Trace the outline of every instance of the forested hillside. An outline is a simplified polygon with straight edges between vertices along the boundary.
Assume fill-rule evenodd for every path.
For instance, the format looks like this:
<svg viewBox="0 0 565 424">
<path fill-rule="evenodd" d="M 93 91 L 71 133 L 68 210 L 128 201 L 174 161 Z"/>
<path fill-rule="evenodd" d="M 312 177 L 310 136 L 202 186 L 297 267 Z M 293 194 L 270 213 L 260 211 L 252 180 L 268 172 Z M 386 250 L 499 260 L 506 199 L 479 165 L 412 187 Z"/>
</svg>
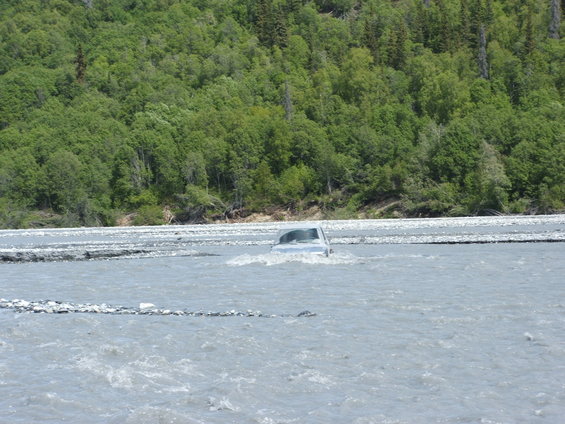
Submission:
<svg viewBox="0 0 565 424">
<path fill-rule="evenodd" d="M 433 216 L 493 213 L 552 213 L 565 208 L 565 45 L 559 34 L 564 0 L 47 0 L 1 0 L 0 5 L 0 227 L 114 225 L 119 217 L 135 211 L 134 224 L 194 221 L 281 208 L 301 211 L 316 204 L 329 217 L 348 217 L 363 209 L 366 216 Z"/>
</svg>

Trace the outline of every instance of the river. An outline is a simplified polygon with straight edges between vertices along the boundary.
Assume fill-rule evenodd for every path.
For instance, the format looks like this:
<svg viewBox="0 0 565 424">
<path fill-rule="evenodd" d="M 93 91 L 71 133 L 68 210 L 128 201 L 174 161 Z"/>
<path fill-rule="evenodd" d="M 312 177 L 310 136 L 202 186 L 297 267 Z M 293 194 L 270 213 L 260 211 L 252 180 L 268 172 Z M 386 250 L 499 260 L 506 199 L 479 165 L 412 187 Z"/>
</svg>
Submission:
<svg viewBox="0 0 565 424">
<path fill-rule="evenodd" d="M 562 423 L 565 416 L 565 215 L 541 216 L 345 221 L 321 221 L 335 252 L 331 257 L 289 256 L 268 253 L 279 223 L 0 231 L 0 423 L 244 423 L 412 423 Z"/>
</svg>

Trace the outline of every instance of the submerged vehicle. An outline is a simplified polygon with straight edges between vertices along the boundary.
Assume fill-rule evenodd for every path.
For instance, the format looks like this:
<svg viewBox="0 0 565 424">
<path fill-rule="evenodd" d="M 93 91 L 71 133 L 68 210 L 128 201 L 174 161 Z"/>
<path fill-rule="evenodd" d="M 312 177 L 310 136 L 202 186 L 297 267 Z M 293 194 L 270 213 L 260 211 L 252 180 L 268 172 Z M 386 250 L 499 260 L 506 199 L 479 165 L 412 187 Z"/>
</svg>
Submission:
<svg viewBox="0 0 565 424">
<path fill-rule="evenodd" d="M 328 256 L 333 251 L 327 238 L 321 226 L 317 225 L 308 225 L 306 226 L 290 226 L 279 230 L 275 244 L 271 247 L 271 252 L 276 253 L 283 253 L 300 254 L 304 253 Z"/>
</svg>

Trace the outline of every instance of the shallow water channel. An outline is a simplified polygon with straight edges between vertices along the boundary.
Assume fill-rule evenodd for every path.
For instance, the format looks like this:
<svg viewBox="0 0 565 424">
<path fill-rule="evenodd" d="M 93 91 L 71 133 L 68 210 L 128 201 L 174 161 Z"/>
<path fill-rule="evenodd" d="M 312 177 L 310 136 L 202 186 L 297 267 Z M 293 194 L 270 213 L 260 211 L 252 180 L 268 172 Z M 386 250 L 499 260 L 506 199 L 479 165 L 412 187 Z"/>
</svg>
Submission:
<svg viewBox="0 0 565 424">
<path fill-rule="evenodd" d="M 273 223 L 123 228 L 0 231 L 0 423 L 265 423 L 562 423 L 565 412 L 565 215 L 539 217 L 507 217 L 321 222 L 336 252 L 330 258 L 271 254 L 268 249 L 280 224 Z M 47 305 L 47 310 L 34 313 L 17 305 Z"/>
</svg>

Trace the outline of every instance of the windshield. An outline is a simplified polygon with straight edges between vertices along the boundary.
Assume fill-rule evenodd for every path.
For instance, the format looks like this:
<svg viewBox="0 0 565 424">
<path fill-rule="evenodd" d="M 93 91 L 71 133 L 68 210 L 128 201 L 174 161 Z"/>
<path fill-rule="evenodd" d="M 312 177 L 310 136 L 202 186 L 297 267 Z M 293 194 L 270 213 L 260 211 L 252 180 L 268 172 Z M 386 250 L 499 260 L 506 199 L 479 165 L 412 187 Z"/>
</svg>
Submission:
<svg viewBox="0 0 565 424">
<path fill-rule="evenodd" d="M 306 243 L 319 242 L 319 237 L 318 232 L 316 228 L 309 229 L 297 229 L 288 231 L 283 234 L 279 237 L 279 244 L 296 243 Z"/>
</svg>

